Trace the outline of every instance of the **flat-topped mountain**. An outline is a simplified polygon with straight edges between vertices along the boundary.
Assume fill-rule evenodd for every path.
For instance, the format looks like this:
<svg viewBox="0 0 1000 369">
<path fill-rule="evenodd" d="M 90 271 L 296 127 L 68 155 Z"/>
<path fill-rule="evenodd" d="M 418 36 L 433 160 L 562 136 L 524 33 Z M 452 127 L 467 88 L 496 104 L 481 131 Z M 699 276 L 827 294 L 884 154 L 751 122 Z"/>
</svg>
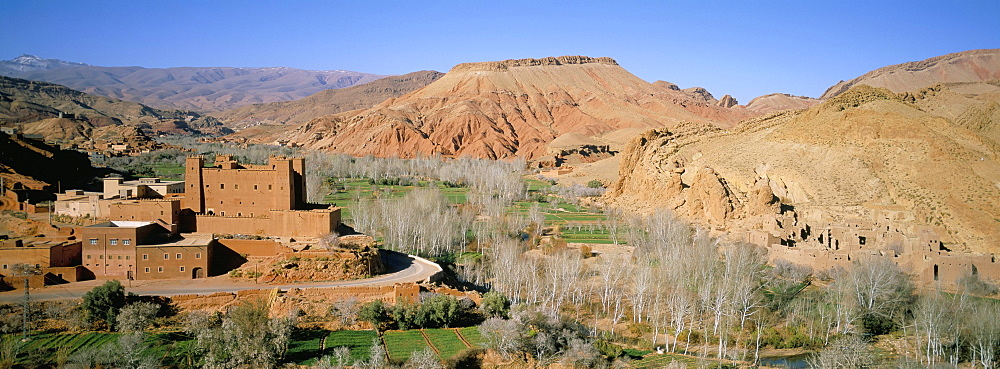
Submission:
<svg viewBox="0 0 1000 369">
<path fill-rule="evenodd" d="M 622 129 L 649 128 L 672 126 L 684 121 L 709 125 L 730 126 L 752 114 L 742 109 L 730 109 L 693 99 L 686 93 L 657 87 L 631 74 L 610 58 L 593 58 L 581 56 L 564 56 L 538 59 L 515 59 L 491 62 L 459 64 L 441 78 L 422 88 L 369 109 L 317 118 L 290 131 L 256 139 L 265 142 L 278 142 L 355 155 L 398 156 L 408 157 L 434 154 L 491 158 L 523 157 L 533 159 L 547 154 L 546 144 L 567 132 L 590 136 Z"/>
<path fill-rule="evenodd" d="M 435 71 L 420 71 L 398 76 L 390 76 L 366 83 L 338 89 L 324 90 L 299 100 L 249 105 L 213 114 L 228 126 L 239 129 L 261 124 L 293 125 L 303 123 L 322 116 L 371 107 L 388 99 L 398 97 L 423 87 L 445 75 Z"/>
<path fill-rule="evenodd" d="M 365 73 L 339 70 L 313 71 L 282 67 L 252 68 L 220 67 L 180 67 L 172 68 L 112 67 L 96 66 L 53 59 L 45 59 L 29 55 L 23 55 L 14 59 L 0 62 L 0 75 L 55 83 L 88 93 L 118 99 L 139 102 L 149 106 L 165 109 L 179 109 L 201 111 L 220 111 L 250 104 L 292 100 L 306 97 L 322 90 L 341 88 L 376 80 L 384 76 Z"/>
<path fill-rule="evenodd" d="M 828 99 L 836 96 L 856 85 L 862 84 L 877 87 L 882 87 L 896 93 L 917 90 L 939 83 L 962 82 L 983 82 L 1000 79 L 1000 49 L 980 49 L 948 54 L 924 60 L 893 65 L 877 69 L 849 81 L 842 81 L 830 87 L 819 99 Z"/>
</svg>

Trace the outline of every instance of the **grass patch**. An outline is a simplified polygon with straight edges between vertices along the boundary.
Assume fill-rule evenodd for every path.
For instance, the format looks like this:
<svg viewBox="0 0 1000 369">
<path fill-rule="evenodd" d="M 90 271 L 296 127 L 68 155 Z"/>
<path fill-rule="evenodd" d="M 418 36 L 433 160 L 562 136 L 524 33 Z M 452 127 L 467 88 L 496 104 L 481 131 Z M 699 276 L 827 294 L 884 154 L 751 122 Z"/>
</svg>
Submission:
<svg viewBox="0 0 1000 369">
<path fill-rule="evenodd" d="M 329 336 L 330 332 L 322 329 L 306 329 L 304 330 L 297 330 L 292 333 L 285 359 L 289 362 L 295 363 L 301 365 L 310 365 L 314 364 L 324 351 L 321 346 L 323 338 Z M 367 343 L 370 347 L 371 340 Z"/>
<path fill-rule="evenodd" d="M 350 350 L 352 360 L 366 360 L 370 358 L 370 349 L 374 340 L 378 337 L 374 330 L 341 330 L 328 333 L 324 352 L 331 352 L 333 348 L 344 346 Z"/>
<path fill-rule="evenodd" d="M 402 362 L 408 360 L 413 353 L 429 348 L 428 344 L 424 339 L 419 330 L 410 330 L 406 331 L 387 331 L 383 335 L 388 353 L 391 359 Z"/>
<path fill-rule="evenodd" d="M 474 347 L 478 348 L 482 348 L 485 341 L 477 326 L 470 327 L 462 328 L 458 329 L 458 332 Z"/>
<path fill-rule="evenodd" d="M 444 359 L 448 359 L 454 356 L 460 352 L 468 348 L 463 341 L 459 338 L 454 329 L 425 329 L 424 332 L 431 343 L 440 352 L 440 356 Z"/>
</svg>

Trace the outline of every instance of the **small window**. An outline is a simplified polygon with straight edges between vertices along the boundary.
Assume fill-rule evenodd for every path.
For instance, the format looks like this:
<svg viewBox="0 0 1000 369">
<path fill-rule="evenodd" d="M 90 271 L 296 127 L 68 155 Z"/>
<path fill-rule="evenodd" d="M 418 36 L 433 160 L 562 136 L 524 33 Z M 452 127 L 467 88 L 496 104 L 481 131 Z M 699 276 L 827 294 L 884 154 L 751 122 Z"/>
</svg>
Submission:
<svg viewBox="0 0 1000 369">
<path fill-rule="evenodd" d="M 130 255 L 126 255 L 125 258 L 126 260 L 130 260 Z"/>
<path fill-rule="evenodd" d="M 150 269 L 151 268 L 147 267 L 144 269 L 145 273 L 149 273 L 150 271 Z"/>
<path fill-rule="evenodd" d="M 162 273 L 163 271 L 163 267 L 161 266 L 157 268 L 158 272 Z"/>
<path fill-rule="evenodd" d="M 268 190 L 272 190 L 272 185 L 269 184 L 268 186 Z"/>
<path fill-rule="evenodd" d="M 239 187 L 238 184 L 234 184 L 234 189 L 237 189 L 238 191 Z"/>
<path fill-rule="evenodd" d="M 89 240 L 90 244 L 91 245 L 97 245 L 98 240 L 96 239 L 91 239 Z"/>
<path fill-rule="evenodd" d="M 258 185 L 254 185 L 253 188 L 255 190 L 259 189 L 258 188 Z"/>
<path fill-rule="evenodd" d="M 149 255 L 147 254 L 143 254 L 142 258 L 143 260 L 147 260 L 149 259 Z"/>
<path fill-rule="evenodd" d="M 185 267 L 184 266 L 180 266 L 179 269 L 180 272 L 184 272 L 185 271 Z"/>
<path fill-rule="evenodd" d="M 110 245 L 117 245 L 117 241 L 119 240 L 116 239 L 110 239 L 109 241 Z"/>
<path fill-rule="evenodd" d="M 164 260 L 168 260 L 169 258 L 169 254 L 165 253 L 164 254 Z"/>
<path fill-rule="evenodd" d="M 129 239 L 123 239 L 122 241 L 123 245 L 129 245 L 131 244 L 131 240 Z"/>
<path fill-rule="evenodd" d="M 3 264 L 3 269 L 8 269 L 8 265 L 7 264 Z"/>
<path fill-rule="evenodd" d="M 123 259 L 122 258 L 122 255 L 118 255 L 117 258 L 119 260 Z"/>
<path fill-rule="evenodd" d="M 104 255 L 99 255 L 99 259 L 104 259 Z"/>
<path fill-rule="evenodd" d="M 176 259 L 180 259 L 182 258 L 182 254 L 180 253 L 178 253 L 174 256 L 176 256 Z"/>
<path fill-rule="evenodd" d="M 224 184 L 220 184 L 220 189 L 224 189 Z"/>
<path fill-rule="evenodd" d="M 200 259 L 201 258 L 201 254 L 200 253 L 196 253 L 195 256 L 196 259 Z"/>
<path fill-rule="evenodd" d="M 160 213 L 161 216 L 164 215 L 164 211 L 161 210 Z"/>
<path fill-rule="evenodd" d="M 91 259 L 92 257 L 92 255 L 88 254 L 87 257 L 87 259 Z"/>
</svg>

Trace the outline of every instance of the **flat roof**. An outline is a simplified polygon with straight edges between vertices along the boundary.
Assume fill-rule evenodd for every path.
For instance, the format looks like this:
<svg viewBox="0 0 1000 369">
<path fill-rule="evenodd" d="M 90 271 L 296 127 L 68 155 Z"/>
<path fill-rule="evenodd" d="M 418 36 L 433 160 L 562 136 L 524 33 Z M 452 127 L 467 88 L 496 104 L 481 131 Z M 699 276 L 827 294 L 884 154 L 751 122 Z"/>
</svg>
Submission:
<svg viewBox="0 0 1000 369">
<path fill-rule="evenodd" d="M 210 244 L 214 240 L 210 237 L 192 237 L 190 238 L 185 238 L 177 240 L 172 242 L 157 244 L 149 244 L 137 245 L 136 248 L 144 248 L 167 247 L 183 247 L 206 246 Z"/>
<path fill-rule="evenodd" d="M 86 227 L 107 227 L 130 228 L 137 228 L 156 223 L 148 221 L 111 221 L 92 225 Z"/>
</svg>

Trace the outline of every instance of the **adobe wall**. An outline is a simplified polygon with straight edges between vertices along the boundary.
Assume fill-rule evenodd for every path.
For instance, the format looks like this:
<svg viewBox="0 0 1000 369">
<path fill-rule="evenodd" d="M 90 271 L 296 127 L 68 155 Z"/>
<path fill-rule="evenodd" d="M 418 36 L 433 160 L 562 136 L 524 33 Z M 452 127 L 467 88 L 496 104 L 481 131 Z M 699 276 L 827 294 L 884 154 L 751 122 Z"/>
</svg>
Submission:
<svg viewBox="0 0 1000 369">
<path fill-rule="evenodd" d="M 180 200 L 176 199 L 170 200 L 138 200 L 115 203 L 109 206 L 109 220 L 150 221 L 162 220 L 168 224 L 178 224 L 180 219 Z"/>
<path fill-rule="evenodd" d="M 60 245 L 41 247 L 32 247 L 30 242 L 21 247 L 5 247 L 15 245 L 17 242 L 4 242 L 4 248 L 0 248 L 0 274 L 9 275 L 10 269 L 15 264 L 22 264 L 36 265 L 40 268 L 53 267 L 59 267 L 76 265 L 80 264 L 81 246 L 80 242 L 71 242 Z"/>
<path fill-rule="evenodd" d="M 326 210 L 304 211 L 299 210 L 287 211 L 270 211 L 266 213 L 268 216 L 245 217 L 213 215 L 196 215 L 196 226 L 197 232 L 204 233 L 229 234 L 245 234 L 265 236 L 300 237 L 320 237 L 334 231 L 340 223 L 340 209 Z"/>
<path fill-rule="evenodd" d="M 283 246 L 278 242 L 271 240 L 250 240 L 228 239 L 217 239 L 218 243 L 222 246 L 227 248 L 238 254 L 250 256 L 263 257 L 268 257 L 286 253 L 291 253 L 295 250 Z"/>
<path fill-rule="evenodd" d="M 211 215 L 196 215 L 195 225 L 197 232 L 202 233 L 232 234 L 267 235 L 275 235 L 269 232 L 271 220 L 265 217 L 244 217 Z"/>
<path fill-rule="evenodd" d="M 269 234 L 276 235 L 298 237 L 321 237 L 335 230 L 340 222 L 341 209 L 328 210 L 300 211 L 271 211 L 272 227 Z"/>
<path fill-rule="evenodd" d="M 284 312 L 300 309 L 311 315 L 326 315 L 332 301 L 347 300 L 352 299 L 358 303 L 362 303 L 379 300 L 389 304 L 394 304 L 398 301 L 416 302 L 419 297 L 420 286 L 413 283 L 405 283 L 392 286 L 350 286 L 321 288 L 291 289 L 286 292 L 275 295 L 274 289 L 264 289 L 242 290 L 235 293 L 218 293 L 207 295 L 186 295 L 172 296 L 171 299 L 179 308 L 187 310 L 199 310 L 222 311 L 235 304 L 256 299 L 263 299 L 269 301 L 273 296 L 272 312 Z"/>
<path fill-rule="evenodd" d="M 186 279 L 203 278 L 210 275 L 211 245 L 185 246 L 174 245 L 164 246 L 138 246 L 135 251 L 137 262 L 135 276 L 136 280 L 161 279 Z"/>
</svg>

